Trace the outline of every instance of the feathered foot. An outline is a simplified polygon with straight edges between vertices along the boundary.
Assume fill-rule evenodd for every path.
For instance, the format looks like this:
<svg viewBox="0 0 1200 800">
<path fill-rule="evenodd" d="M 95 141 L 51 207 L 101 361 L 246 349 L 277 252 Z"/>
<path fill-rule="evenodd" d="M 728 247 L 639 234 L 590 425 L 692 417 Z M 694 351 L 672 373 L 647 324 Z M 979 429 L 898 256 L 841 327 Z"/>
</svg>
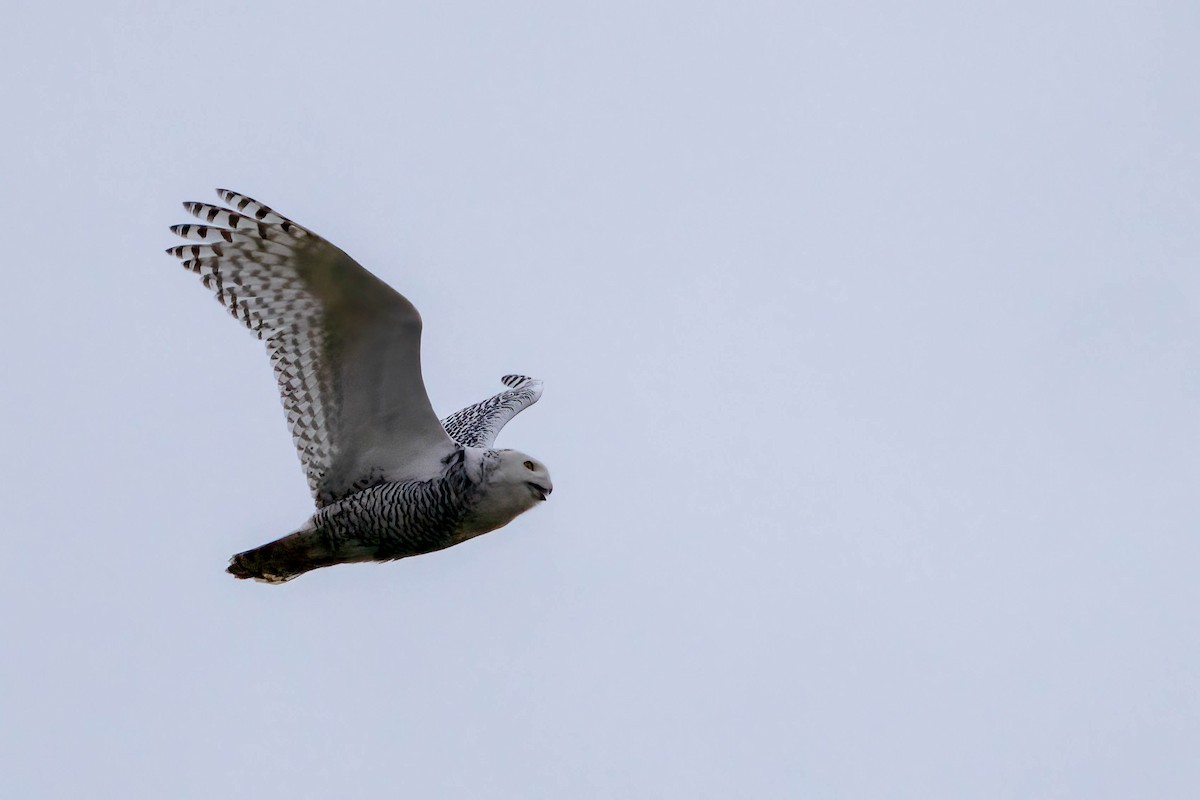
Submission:
<svg viewBox="0 0 1200 800">
<path fill-rule="evenodd" d="M 240 579 L 253 579 L 263 582 L 276 584 L 285 582 L 314 569 L 343 562 L 330 551 L 319 532 L 313 529 L 302 529 L 279 539 L 233 556 L 227 569 L 229 573 Z"/>
</svg>

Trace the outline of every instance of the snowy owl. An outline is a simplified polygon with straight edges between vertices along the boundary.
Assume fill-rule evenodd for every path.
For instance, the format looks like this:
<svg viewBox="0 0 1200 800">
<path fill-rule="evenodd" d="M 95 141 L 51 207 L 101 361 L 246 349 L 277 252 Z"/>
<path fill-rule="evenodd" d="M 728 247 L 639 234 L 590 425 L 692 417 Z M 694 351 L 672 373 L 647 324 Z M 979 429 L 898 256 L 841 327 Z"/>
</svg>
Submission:
<svg viewBox="0 0 1200 800">
<path fill-rule="evenodd" d="M 218 194 L 229 208 L 197 202 L 182 205 L 203 222 L 175 225 L 170 230 L 187 240 L 201 242 L 167 249 L 195 274 L 235 318 L 266 343 L 293 439 L 318 509 L 309 520 L 289 535 L 232 557 L 227 571 L 237 577 L 279 584 L 316 568 L 351 562 L 388 561 L 443 549 L 499 528 L 545 499 L 553 490 L 549 474 L 542 462 L 518 451 L 491 447 L 501 428 L 518 413 L 538 401 L 542 382 L 515 374 L 502 377 L 506 390 L 438 421 L 426 392 L 420 367 L 421 318 L 414 305 L 329 242 L 249 197 L 219 188 Z"/>
</svg>

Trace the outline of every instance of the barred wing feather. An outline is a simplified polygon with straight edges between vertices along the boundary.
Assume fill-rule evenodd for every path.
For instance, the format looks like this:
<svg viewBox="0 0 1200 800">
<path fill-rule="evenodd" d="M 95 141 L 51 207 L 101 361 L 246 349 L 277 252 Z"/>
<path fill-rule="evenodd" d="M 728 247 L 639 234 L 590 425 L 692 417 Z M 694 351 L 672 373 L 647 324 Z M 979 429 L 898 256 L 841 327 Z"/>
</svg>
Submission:
<svg viewBox="0 0 1200 800">
<path fill-rule="evenodd" d="M 439 423 L 425 391 L 420 364 L 421 318 L 414 305 L 335 246 L 251 198 L 224 189 L 217 193 L 232 209 L 193 201 L 183 207 L 204 222 L 172 226 L 172 232 L 197 243 L 173 247 L 166 252 L 180 258 L 235 318 L 266 343 L 293 439 L 318 507 L 385 480 L 423 479 L 438 474 L 441 460 L 453 452 L 456 446 Z"/>
<path fill-rule="evenodd" d="M 455 441 L 464 446 L 488 448 L 492 446 L 500 430 L 517 414 L 537 402 L 542 393 L 543 385 L 540 380 L 518 375 L 506 375 L 501 379 L 508 389 L 485 400 L 461 410 L 445 418 L 440 422 L 446 431 Z"/>
</svg>

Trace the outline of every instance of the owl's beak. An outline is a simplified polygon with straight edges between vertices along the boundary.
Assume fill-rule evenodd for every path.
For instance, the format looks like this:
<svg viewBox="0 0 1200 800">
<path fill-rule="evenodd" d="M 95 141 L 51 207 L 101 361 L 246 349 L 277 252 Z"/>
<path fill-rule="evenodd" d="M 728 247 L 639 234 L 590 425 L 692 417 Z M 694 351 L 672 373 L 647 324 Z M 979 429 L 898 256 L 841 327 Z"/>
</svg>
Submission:
<svg viewBox="0 0 1200 800">
<path fill-rule="evenodd" d="M 527 485 L 533 490 L 534 496 L 538 498 L 541 501 L 545 501 L 548 495 L 552 493 L 553 489 L 552 485 L 548 484 L 544 486 L 531 482 L 527 482 Z"/>
</svg>

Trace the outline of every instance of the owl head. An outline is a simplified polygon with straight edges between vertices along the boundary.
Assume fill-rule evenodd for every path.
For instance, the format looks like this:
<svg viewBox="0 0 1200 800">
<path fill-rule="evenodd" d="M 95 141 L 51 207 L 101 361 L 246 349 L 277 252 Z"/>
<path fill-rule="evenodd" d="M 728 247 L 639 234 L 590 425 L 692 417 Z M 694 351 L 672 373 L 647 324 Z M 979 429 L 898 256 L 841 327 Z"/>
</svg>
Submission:
<svg viewBox="0 0 1200 800">
<path fill-rule="evenodd" d="M 466 524 L 474 535 L 499 528 L 546 499 L 553 487 L 548 471 L 542 463 L 518 450 L 501 450 L 473 451 L 480 455 L 482 490 Z"/>
<path fill-rule="evenodd" d="M 489 483 L 513 488 L 518 492 L 527 492 L 531 500 L 530 505 L 546 500 L 553 490 L 553 485 L 547 469 L 541 462 L 528 455 L 516 450 L 507 449 L 496 451 L 499 459 L 489 478 Z"/>
</svg>

